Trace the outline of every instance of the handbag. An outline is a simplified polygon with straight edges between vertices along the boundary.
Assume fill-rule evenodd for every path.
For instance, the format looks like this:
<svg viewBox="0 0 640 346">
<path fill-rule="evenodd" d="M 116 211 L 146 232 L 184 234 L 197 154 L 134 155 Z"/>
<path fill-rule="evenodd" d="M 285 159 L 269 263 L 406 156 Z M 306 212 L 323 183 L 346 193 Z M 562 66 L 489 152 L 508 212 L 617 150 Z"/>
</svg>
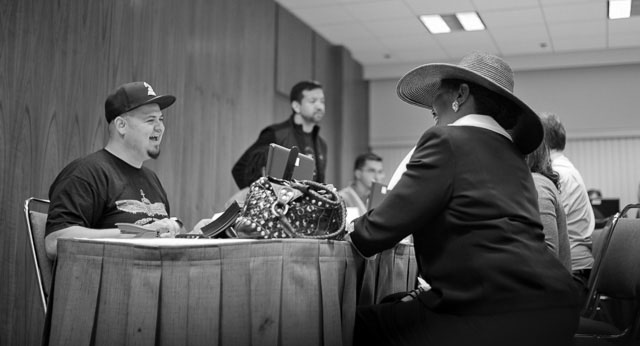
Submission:
<svg viewBox="0 0 640 346">
<path fill-rule="evenodd" d="M 235 222 L 234 230 L 239 238 L 299 238 L 322 239 L 343 239 L 345 235 L 346 208 L 344 203 L 333 186 L 308 180 L 288 180 L 268 177 L 262 177 L 250 185 L 249 191 L 243 207 Z"/>
<path fill-rule="evenodd" d="M 295 146 L 290 149 L 282 180 L 271 176 L 262 177 L 251 184 L 242 208 L 235 202 L 217 219 L 202 228 L 201 238 L 234 238 L 257 239 L 287 238 L 328 239 L 342 240 L 346 234 L 346 208 L 344 202 L 332 185 L 320 183 L 309 180 L 297 180 L 292 177 L 298 155 L 299 149 Z"/>
</svg>

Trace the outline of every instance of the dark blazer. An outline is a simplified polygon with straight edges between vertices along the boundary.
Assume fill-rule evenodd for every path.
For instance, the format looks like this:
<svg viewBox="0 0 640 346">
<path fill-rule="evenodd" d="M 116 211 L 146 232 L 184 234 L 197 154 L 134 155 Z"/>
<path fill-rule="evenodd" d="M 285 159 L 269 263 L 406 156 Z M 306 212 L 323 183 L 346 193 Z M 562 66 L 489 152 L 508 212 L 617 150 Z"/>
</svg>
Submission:
<svg viewBox="0 0 640 346">
<path fill-rule="evenodd" d="M 271 125 L 262 130 L 257 140 L 245 151 L 232 168 L 232 174 L 235 181 L 239 188 L 243 188 L 248 186 L 262 175 L 262 167 L 266 165 L 267 154 L 270 142 L 289 148 L 297 145 L 302 152 L 304 145 L 304 135 L 302 126 L 294 123 L 293 116 L 282 122 Z M 316 166 L 314 181 L 325 183 L 325 177 L 327 146 L 326 142 L 319 134 L 320 126 L 315 126 L 311 134 L 314 147 L 315 155 L 314 159 Z"/>
<path fill-rule="evenodd" d="M 367 257 L 393 246 L 408 235 L 412 234 L 421 275 L 433 288 L 419 297 L 430 308 L 436 311 L 463 314 L 484 314 L 552 307 L 577 306 L 576 289 L 570 275 L 546 248 L 537 203 L 537 195 L 531 175 L 522 155 L 508 138 L 486 129 L 468 126 L 445 126 L 428 129 L 421 138 L 403 176 L 378 207 L 356 220 L 351 238 L 357 249 Z"/>
</svg>

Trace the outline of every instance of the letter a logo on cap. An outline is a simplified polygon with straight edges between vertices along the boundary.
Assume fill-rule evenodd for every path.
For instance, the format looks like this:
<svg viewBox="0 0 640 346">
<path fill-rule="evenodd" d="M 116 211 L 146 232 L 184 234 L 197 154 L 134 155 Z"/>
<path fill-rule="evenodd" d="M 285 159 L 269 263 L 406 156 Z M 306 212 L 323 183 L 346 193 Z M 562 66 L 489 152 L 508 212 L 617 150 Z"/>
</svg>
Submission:
<svg viewBox="0 0 640 346">
<path fill-rule="evenodd" d="M 145 85 L 147 89 L 148 95 L 152 96 L 156 96 L 156 94 L 152 88 L 148 83 L 144 82 L 144 86 Z"/>
</svg>

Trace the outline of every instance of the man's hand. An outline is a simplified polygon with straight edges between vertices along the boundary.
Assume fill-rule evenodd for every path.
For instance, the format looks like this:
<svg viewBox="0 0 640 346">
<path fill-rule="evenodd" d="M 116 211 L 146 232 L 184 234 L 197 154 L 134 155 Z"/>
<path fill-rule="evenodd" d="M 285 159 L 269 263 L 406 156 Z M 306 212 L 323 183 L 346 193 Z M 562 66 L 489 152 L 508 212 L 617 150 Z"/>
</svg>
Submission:
<svg viewBox="0 0 640 346">
<path fill-rule="evenodd" d="M 150 224 L 145 225 L 144 227 L 159 232 L 159 236 L 162 237 L 174 238 L 176 234 L 182 233 L 182 226 L 176 221 L 169 218 L 158 220 Z"/>
</svg>

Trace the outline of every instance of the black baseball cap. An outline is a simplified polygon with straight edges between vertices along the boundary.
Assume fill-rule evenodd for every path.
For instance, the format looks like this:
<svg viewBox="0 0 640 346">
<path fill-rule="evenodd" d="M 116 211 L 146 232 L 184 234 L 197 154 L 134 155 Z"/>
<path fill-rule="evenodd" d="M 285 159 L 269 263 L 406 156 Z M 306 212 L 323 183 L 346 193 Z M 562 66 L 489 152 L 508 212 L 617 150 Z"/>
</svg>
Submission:
<svg viewBox="0 0 640 346">
<path fill-rule="evenodd" d="M 173 95 L 163 95 L 157 96 L 152 87 L 147 82 L 137 82 L 127 83 L 120 86 L 112 93 L 108 96 L 105 102 L 105 117 L 108 123 L 120 115 L 130 111 L 143 105 L 154 103 L 158 104 L 161 110 L 168 107 L 174 103 L 176 99 Z"/>
</svg>

